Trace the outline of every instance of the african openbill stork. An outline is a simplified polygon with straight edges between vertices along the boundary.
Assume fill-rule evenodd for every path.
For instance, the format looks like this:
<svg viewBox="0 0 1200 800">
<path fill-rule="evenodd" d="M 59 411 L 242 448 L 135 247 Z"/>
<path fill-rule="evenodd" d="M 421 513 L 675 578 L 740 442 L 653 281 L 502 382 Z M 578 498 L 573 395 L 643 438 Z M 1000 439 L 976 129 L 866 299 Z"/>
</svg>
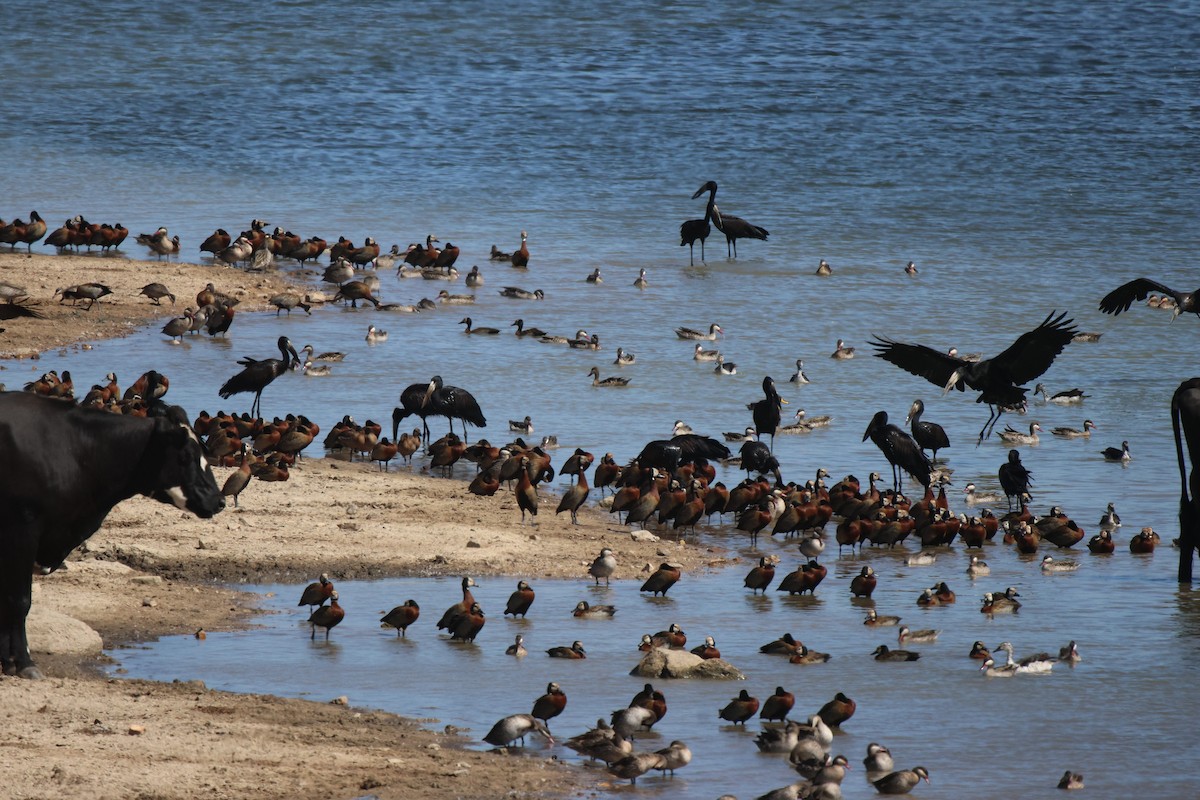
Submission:
<svg viewBox="0 0 1200 800">
<path fill-rule="evenodd" d="M 1008 460 L 999 467 L 998 476 L 1002 488 L 1009 500 L 1009 507 L 1011 511 L 1011 498 L 1015 497 L 1019 498 L 1030 493 L 1030 489 L 1032 482 L 1032 473 L 1021 463 L 1019 450 L 1011 449 L 1008 454 Z"/>
<path fill-rule="evenodd" d="M 467 443 L 466 427 L 468 423 L 481 427 L 486 427 L 486 420 L 475 398 L 467 391 L 458 387 L 445 385 L 440 375 L 435 375 L 428 384 L 423 401 L 423 407 L 434 409 L 432 414 L 447 417 L 453 432 L 453 419 L 460 419 L 463 423 L 463 440 Z"/>
<path fill-rule="evenodd" d="M 1056 316 L 1052 311 L 1036 328 L 1023 334 L 1005 350 L 993 358 L 973 362 L 921 345 L 903 343 L 879 336 L 870 343 L 877 349 L 876 356 L 942 387 L 944 394 L 953 388 L 963 392 L 968 387 L 981 393 L 977 401 L 989 405 L 990 416 L 980 432 L 979 443 L 988 435 L 1003 412 L 1021 407 L 1025 404 L 1027 389 L 1020 385 L 1041 376 L 1050 366 L 1077 332 L 1064 312 Z"/>
<path fill-rule="evenodd" d="M 863 436 L 862 441 L 872 440 L 892 466 L 893 476 L 893 488 L 900 493 L 900 480 L 899 471 L 902 469 L 928 489 L 931 482 L 931 463 L 914 439 L 898 427 L 888 422 L 888 415 L 886 411 L 879 411 L 874 415 Z"/>
<path fill-rule="evenodd" d="M 920 418 L 925 409 L 923 401 L 917 398 L 912 404 L 905 420 L 906 424 L 910 424 L 913 438 L 923 450 L 932 450 L 932 459 L 936 463 L 936 454 L 939 449 L 948 448 L 950 444 L 944 429 L 938 424 L 921 420 Z"/>
<path fill-rule="evenodd" d="M 654 467 L 672 473 L 682 465 L 694 463 L 697 459 L 720 460 L 730 457 L 730 451 L 726 446 L 710 437 L 694 434 L 680 434 L 669 440 L 654 440 L 646 444 L 635 460 L 643 469 Z"/>
<path fill-rule="evenodd" d="M 777 391 L 773 380 L 769 375 L 763 378 L 762 387 L 765 395 L 764 399 L 748 404 L 747 408 L 752 411 L 752 416 L 757 436 L 769 435 L 771 439 L 771 449 L 773 453 L 773 440 L 781 420 L 781 405 L 786 402 L 780 396 Z"/>
<path fill-rule="evenodd" d="M 1193 313 L 1200 317 L 1200 305 L 1197 301 L 1200 289 L 1190 292 L 1182 292 L 1174 290 L 1161 283 L 1145 278 L 1138 278 L 1121 286 L 1104 296 L 1100 301 L 1099 310 L 1104 313 L 1116 315 L 1128 310 L 1134 301 L 1144 300 L 1152 292 L 1160 292 L 1173 298 L 1175 303 L 1172 313 L 1172 320 L 1182 313 L 1188 312 Z"/>
<path fill-rule="evenodd" d="M 248 357 L 241 359 L 237 363 L 244 366 L 243 370 L 225 382 L 219 391 L 220 397 L 227 399 L 233 395 L 246 392 L 254 392 L 255 396 L 250 411 L 251 416 L 261 416 L 261 394 L 265 387 L 300 361 L 297 351 L 286 336 L 280 336 L 277 343 L 283 359 L 269 358 L 260 360 Z"/>
<path fill-rule="evenodd" d="M 766 444 L 756 440 L 751 440 L 744 443 L 740 449 L 741 465 L 747 472 L 748 476 L 752 472 L 763 474 L 770 473 L 774 475 L 777 487 L 783 485 L 780 473 L 780 466 L 778 461 L 772 454 Z"/>
<path fill-rule="evenodd" d="M 423 441 L 427 447 L 430 440 L 430 433 L 427 422 L 427 417 L 439 415 L 431 406 L 427 406 L 424 401 L 429 387 L 429 383 L 414 383 L 405 388 L 400 395 L 401 406 L 394 408 L 392 415 L 393 427 L 393 441 L 398 441 L 399 426 L 402 421 L 409 416 L 417 416 L 421 418 L 424 437 Z"/>
<path fill-rule="evenodd" d="M 710 193 L 706 214 L 706 218 L 712 217 L 713 225 L 727 237 L 727 257 L 737 258 L 736 240 L 740 238 L 752 238 L 766 241 L 770 233 L 764 228 L 754 225 L 739 217 L 723 214 L 715 204 L 715 196 L 718 187 L 716 181 L 708 181 L 693 194 L 693 199 L 697 198 L 706 191 Z"/>
<path fill-rule="evenodd" d="M 689 245 L 689 265 L 694 267 L 694 242 L 699 239 L 702 249 L 702 262 L 705 262 L 704 247 L 705 241 L 711 232 L 711 228 L 709 222 L 712 216 L 715 205 L 715 183 L 714 190 L 710 195 L 703 218 L 688 220 L 680 225 L 681 246 Z M 703 193 L 704 187 L 693 195 L 693 200 Z"/>
</svg>

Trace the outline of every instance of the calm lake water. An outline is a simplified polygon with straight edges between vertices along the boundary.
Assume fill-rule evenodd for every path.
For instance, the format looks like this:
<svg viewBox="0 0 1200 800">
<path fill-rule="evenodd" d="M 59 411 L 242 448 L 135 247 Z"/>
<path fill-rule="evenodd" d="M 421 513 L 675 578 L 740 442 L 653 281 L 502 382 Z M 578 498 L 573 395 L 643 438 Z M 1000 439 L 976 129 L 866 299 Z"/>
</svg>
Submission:
<svg viewBox="0 0 1200 800">
<path fill-rule="evenodd" d="M 4 219 L 38 210 L 53 226 L 76 214 L 146 232 L 165 224 L 192 258 L 213 228 L 241 231 L 257 216 L 300 234 L 404 245 L 432 234 L 461 246 L 460 271 L 479 263 L 487 281 L 470 313 L 476 324 L 505 328 L 517 318 L 560 335 L 583 328 L 600 335 L 604 350 L 585 353 L 519 339 L 461 335 L 461 308 L 409 316 L 326 308 L 309 317 L 240 314 L 228 341 L 196 340 L 174 347 L 156 330 L 7 366 L 0 378 L 12 388 L 48 369 L 70 369 L 83 387 L 115 369 L 125 385 L 148 367 L 171 376 L 171 399 L 189 410 L 248 409 L 248 396 L 222 402 L 215 393 L 242 356 L 272 357 L 277 336 L 351 353 L 326 380 L 286 375 L 264 393 L 266 414 L 304 413 L 326 428 L 343 415 L 386 420 L 403 386 L 438 375 L 475 393 L 490 423 L 479 435 L 506 441 L 506 420 L 532 416 L 537 433 L 626 460 L 681 418 L 703 433 L 742 429 L 764 374 L 774 376 L 790 406 L 835 417 L 830 428 L 777 442 L 785 479 L 887 470 L 862 433 L 873 412 L 885 408 L 898 422 L 916 396 L 949 434 L 956 492 L 969 480 L 992 490 L 1007 447 L 994 440 L 973 446 L 985 409 L 867 355 L 870 334 L 994 355 L 1057 308 L 1103 336 L 1098 344 L 1071 344 L 1043 378 L 1051 393 L 1078 386 L 1091 395 L 1080 409 L 1034 403 L 1014 427 L 1098 424 L 1092 441 L 1045 440 L 1023 456 L 1035 476 L 1035 510 L 1061 505 L 1091 532 L 1106 502 L 1115 502 L 1129 532 L 1147 524 L 1174 538 L 1177 474 L 1167 410 L 1172 390 L 1195 372 L 1196 323 L 1139 307 L 1115 319 L 1097 314 L 1098 298 L 1140 274 L 1187 289 L 1197 246 L 1197 8 L 1051 2 L 1034 9 L 857 3 L 810 9 L 789 4 L 609 3 L 595 9 L 536 3 L 474 6 L 458 16 L 432 4 L 275 2 L 224 24 L 205 3 L 160 7 L 133 0 L 107 5 L 103 25 L 67 4 L 48 40 L 44 8 L 14 3 L 0 65 L 13 79 L 6 92 Z M 500 708 L 522 711 L 549 679 L 562 682 L 573 700 L 557 731 L 574 731 L 627 701 L 638 683 L 626 675 L 639 634 L 678 620 L 698 643 L 710 631 L 764 698 L 778 681 L 795 685 L 807 711 L 843 689 L 863 707 L 837 746 L 857 765 L 870 739 L 891 745 L 901 764 L 932 769 L 925 796 L 1036 796 L 1071 767 L 1108 795 L 1189 796 L 1162 768 L 1191 753 L 1165 704 L 1196 675 L 1197 623 L 1191 595 L 1178 595 L 1171 549 L 1133 560 L 1121 534 L 1119 554 L 1050 581 L 1010 552 L 989 551 L 996 587 L 1016 582 L 1031 602 L 1019 619 L 980 621 L 961 551 L 920 575 L 879 554 L 880 605 L 946 631 L 917 666 L 876 665 L 865 654 L 887 638 L 866 635 L 842 588 L 858 562 L 830 558 L 830 582 L 809 605 L 742 597 L 741 568 L 685 583 L 663 604 L 635 597 L 632 584 L 612 588 L 619 620 L 583 628 L 595 657 L 566 671 L 536 655 L 516 666 L 501 655 L 518 624 L 494 618 L 511 587 L 490 580 L 483 596 L 492 617 L 477 650 L 444 645 L 425 630 L 398 644 L 373 627 L 372 614 L 414 595 L 435 618 L 457 591 L 454 581 L 345 586 L 351 616 L 328 645 L 311 646 L 293 608 L 266 630 L 123 654 L 130 671 L 250 690 L 334 696 L 461 724 L 482 736 Z M 788 782 L 787 769 L 712 722 L 737 685 L 671 685 L 663 738 L 687 737 L 699 756 L 669 789 L 648 781 L 646 791 L 690 797 L 753 793 Z M 1043 679 L 986 682 L 970 668 L 964 648 L 976 638 L 1013 640 L 1020 653 L 1080 640 L 1087 662 Z M 769 242 L 743 241 L 737 261 L 724 258 L 717 234 L 691 268 L 677 226 L 704 213 L 692 192 L 706 180 L 717 180 L 721 208 L 771 230 Z M 383 690 L 398 658 L 419 659 L 438 671 L 466 658 L 481 677 L 471 702 L 459 705 L 435 683 L 408 693 Z M 581 584 L 538 582 L 537 646 L 568 644 L 578 630 L 567 612 L 588 590 Z M 788 665 L 759 659 L 753 647 L 788 629 L 836 658 L 790 682 Z M 671 330 L 713 322 L 727 331 L 718 346 L 740 374 L 717 378 Z M 316 686 L 285 685 L 262 660 L 288 651 L 303 662 L 338 666 Z M 405 303 L 462 287 L 382 274 L 384 300 Z M 915 615 L 915 593 L 938 577 L 965 595 L 958 607 Z M 487 263 L 491 244 L 512 251 L 529 231 L 529 272 Z M 625 391 L 593 390 L 585 374 L 592 365 L 634 379 Z M 1126 468 L 1103 462 L 1097 450 L 1128 439 L 1135 460 Z M 496 293 L 507 284 L 546 291 L 543 303 L 506 300 Z M 861 349 L 852 362 L 828 359 L 838 337 Z M 362 338 L 371 322 L 391 332 L 388 342 L 369 348 Z M 813 384 L 784 385 L 799 357 Z M 612 366 L 616 346 L 638 355 L 632 367 Z M 858 771 L 847 782 L 847 795 L 869 796 Z M 832 278 L 812 275 L 820 258 L 834 266 Z M 632 288 L 640 267 L 648 270 L 649 289 Z M 183 302 L 201 286 L 172 286 Z M 1038 742 L 1015 756 L 1010 741 Z M 605 285 L 582 281 L 597 266 Z"/>
</svg>

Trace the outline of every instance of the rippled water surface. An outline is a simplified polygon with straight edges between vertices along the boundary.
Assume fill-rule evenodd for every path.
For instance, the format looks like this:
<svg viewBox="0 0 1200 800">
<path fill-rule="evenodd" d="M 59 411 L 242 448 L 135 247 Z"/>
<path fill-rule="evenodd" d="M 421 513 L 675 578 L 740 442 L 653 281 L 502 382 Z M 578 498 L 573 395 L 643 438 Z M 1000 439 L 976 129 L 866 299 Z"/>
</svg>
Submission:
<svg viewBox="0 0 1200 800">
<path fill-rule="evenodd" d="M 351 354 L 326 380 L 286 375 L 264 393 L 266 414 L 304 413 L 327 428 L 344 414 L 386 420 L 402 387 L 438 374 L 479 398 L 493 442 L 507 439 L 505 421 L 532 415 L 537 433 L 625 460 L 681 418 L 701 432 L 741 430 L 764 375 L 773 375 L 792 408 L 835 417 L 830 428 L 777 442 L 785 479 L 887 469 L 861 431 L 879 408 L 899 419 L 916 396 L 949 432 L 955 493 L 970 479 L 990 490 L 1007 448 L 994 440 L 972 446 L 986 414 L 970 394 L 940 397 L 938 388 L 866 354 L 869 334 L 994 355 L 1057 308 L 1102 340 L 1069 346 L 1043 378 L 1051 392 L 1078 386 L 1091 395 L 1080 409 L 1035 403 L 1013 426 L 1098 424 L 1092 441 L 1045 439 L 1023 455 L 1035 477 L 1035 510 L 1061 505 L 1091 533 L 1106 502 L 1115 502 L 1129 530 L 1151 525 L 1173 539 L 1177 471 L 1166 411 L 1172 390 L 1195 372 L 1196 322 L 1139 308 L 1114 319 L 1094 311 L 1103 292 L 1141 274 L 1184 289 L 1194 284 L 1198 33 L 1196 7 L 1054 2 L 1031 8 L 853 3 L 811 9 L 790 4 L 487 4 L 464 10 L 429 4 L 273 2 L 226 20 L 207 4 L 159 6 L 135 0 L 106 5 L 103 25 L 69 5 L 55 14 L 53 37 L 43 7 L 12 3 L 0 65 L 6 75 L 2 217 L 38 210 L 53 226 L 76 214 L 146 232 L 165 224 L 190 256 L 216 226 L 239 232 L 256 216 L 299 233 L 407 245 L 432 233 L 461 247 L 460 270 L 479 263 L 487 281 L 469 315 L 507 332 L 498 337 L 464 337 L 455 308 L 408 316 L 322 307 L 310 317 L 240 314 L 227 342 L 206 338 L 172 347 L 156 330 L 7 367 L 0 379 L 14 387 L 48 369 L 70 369 L 83 387 L 114 369 L 125 384 L 151 366 L 171 376 L 171 398 L 191 411 L 249 408 L 249 397 L 220 401 L 215 392 L 242 356 L 271 357 L 277 336 Z M 586 586 L 543 581 L 528 630 L 539 649 L 582 637 L 595 656 L 580 664 L 550 664 L 538 653 L 516 665 L 500 654 L 520 624 L 495 617 L 509 589 L 492 580 L 481 594 L 492 618 L 477 648 L 448 646 L 421 629 L 406 644 L 375 629 L 372 614 L 414 595 L 435 618 L 458 590 L 450 580 L 345 586 L 350 616 L 328 644 L 310 645 L 293 608 L 262 630 L 122 654 L 130 671 L 166 678 L 184 674 L 239 689 L 334 696 L 465 725 L 481 735 L 499 711 L 522 710 L 549 679 L 566 685 L 572 704 L 555 729 L 573 731 L 627 701 L 638 683 L 626 675 L 639 634 L 678 620 L 696 642 L 712 632 L 762 698 L 783 681 L 810 711 L 841 689 L 863 706 L 837 747 L 857 765 L 867 740 L 888 742 L 903 764 L 931 767 L 930 797 L 1038 796 L 1070 767 L 1107 795 L 1188 796 L 1164 768 L 1190 753 L 1171 707 L 1178 690 L 1194 681 L 1197 623 L 1191 595 L 1177 595 L 1171 550 L 1131 559 L 1121 533 L 1119 554 L 1052 581 L 1009 552 L 990 550 L 997 587 L 1017 582 L 1030 603 L 1019 619 L 981 621 L 960 551 L 924 575 L 885 555 L 869 556 L 883 577 L 878 603 L 946 631 L 918 665 L 876 665 L 865 654 L 883 639 L 866 634 L 843 589 L 858 562 L 835 560 L 816 601 L 749 600 L 740 589 L 741 567 L 684 582 L 667 602 L 638 598 L 631 583 L 598 594 L 622 607 L 617 622 L 576 625 L 567 613 Z M 748 795 L 788 781 L 781 762 L 757 757 L 747 735 L 718 728 L 714 713 L 738 685 L 671 685 L 662 738 L 688 738 L 698 758 L 669 788 L 650 780 L 645 791 L 681 796 Z M 1041 679 L 985 682 L 962 655 L 973 639 L 1012 639 L 1020 651 L 1058 647 L 1074 636 L 1085 647 L 1085 664 Z M 769 242 L 745 241 L 729 261 L 715 235 L 693 268 L 678 243 L 678 223 L 704 214 L 692 191 L 716 179 L 721 208 L 771 230 Z M 757 655 L 754 646 L 789 629 L 836 659 L 799 672 Z M 718 346 L 740 374 L 717 378 L 671 330 L 713 322 L 727 331 Z M 394 678 L 398 659 L 439 671 L 470 663 L 470 699 Z M 561 335 L 583 328 L 602 337 L 597 354 L 514 339 L 507 328 L 516 318 Z M 957 607 L 918 614 L 911 599 L 936 573 L 966 596 Z M 409 303 L 450 286 L 381 275 L 384 300 Z M 528 273 L 487 263 L 490 245 L 514 250 L 524 229 L 533 255 Z M 633 378 L 624 391 L 593 390 L 584 374 L 592 365 Z M 1128 439 L 1135 460 L 1126 468 L 1103 462 L 1097 451 Z M 546 291 L 545 302 L 508 301 L 496 293 L 507 284 Z M 860 350 L 852 362 L 828 359 L 838 337 Z M 362 338 L 371 322 L 391 332 L 388 342 L 369 348 Z M 800 357 L 813 384 L 783 385 Z M 334 670 L 267 669 L 271 657 Z M 616 346 L 638 354 L 635 366 L 613 367 Z M 859 771 L 847 783 L 847 796 L 869 796 Z M 812 275 L 822 257 L 835 268 L 829 279 Z M 723 530 L 706 531 L 723 544 L 745 547 Z M 632 288 L 639 267 L 648 270 L 649 289 Z M 280 672 L 320 681 L 285 685 Z M 201 286 L 172 286 L 183 302 Z M 582 281 L 597 266 L 605 285 Z"/>
</svg>

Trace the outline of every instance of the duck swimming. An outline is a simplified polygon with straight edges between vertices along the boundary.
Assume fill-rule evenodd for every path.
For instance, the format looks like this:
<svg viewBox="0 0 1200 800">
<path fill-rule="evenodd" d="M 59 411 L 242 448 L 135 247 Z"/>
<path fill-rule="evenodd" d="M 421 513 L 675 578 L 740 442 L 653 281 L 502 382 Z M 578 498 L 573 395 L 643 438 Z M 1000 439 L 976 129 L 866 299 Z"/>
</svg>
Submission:
<svg viewBox="0 0 1200 800">
<path fill-rule="evenodd" d="M 1051 430 L 1052 435 L 1068 438 L 1090 438 L 1092 430 L 1096 428 L 1096 424 L 1089 419 L 1085 419 L 1082 429 L 1077 429 L 1069 427 L 1056 427 Z"/>
<path fill-rule="evenodd" d="M 999 495 L 993 492 L 979 492 L 974 483 L 968 483 L 964 488 L 965 499 L 968 504 L 983 503 L 996 503 L 1001 499 Z"/>
<path fill-rule="evenodd" d="M 876 661 L 885 662 L 905 662 L 918 660 L 921 656 L 918 652 L 899 649 L 900 650 L 891 650 L 885 645 L 880 645 L 872 652 Z"/>
<path fill-rule="evenodd" d="M 1037 432 L 1043 430 L 1038 422 L 1034 421 L 1029 424 L 1029 430 L 1028 434 L 1022 433 L 1006 425 L 1006 429 L 998 434 L 999 438 L 1004 442 L 1011 445 L 1034 445 L 1039 443 L 1040 439 Z"/>
<path fill-rule="evenodd" d="M 855 354 L 855 348 L 846 346 L 842 339 L 838 339 L 835 350 L 831 355 L 831 358 L 842 360 L 847 360 L 853 358 Z"/>
<path fill-rule="evenodd" d="M 1115 462 L 1128 462 L 1131 458 L 1128 441 L 1123 441 L 1120 448 L 1111 447 L 1107 448 L 1101 452 L 1105 460 Z"/>
<path fill-rule="evenodd" d="M 502 296 L 514 299 L 537 300 L 544 300 L 544 292 L 540 289 L 530 291 L 517 287 L 505 287 L 498 293 Z"/>
<path fill-rule="evenodd" d="M 907 626 L 900 626 L 898 633 L 898 640 L 899 644 L 903 645 L 909 642 L 935 642 L 940 632 L 932 629 L 924 629 L 915 631 L 911 631 Z"/>
<path fill-rule="evenodd" d="M 636 358 L 635 354 L 625 352 L 621 347 L 617 347 L 616 357 L 613 363 L 619 366 L 635 364 Z"/>
<path fill-rule="evenodd" d="M 833 274 L 831 266 L 823 259 L 821 259 L 815 273 L 818 276 L 829 276 Z"/>
<path fill-rule="evenodd" d="M 678 338 L 690 340 L 715 340 L 718 334 L 723 334 L 723 330 L 717 323 L 711 323 L 709 327 L 708 333 L 685 327 L 676 328 L 675 332 Z"/>
<path fill-rule="evenodd" d="M 648 281 L 646 278 L 646 271 L 643 267 L 640 271 L 638 278 L 633 282 L 633 286 L 640 289 L 645 289 L 648 285 Z"/>
<path fill-rule="evenodd" d="M 369 326 L 365 339 L 368 343 L 374 343 L 386 341 L 388 337 L 388 332 L 377 329 L 374 325 Z"/>
<path fill-rule="evenodd" d="M 986 562 L 982 561 L 976 556 L 972 556 L 970 563 L 966 571 L 969 576 L 974 577 L 978 577 L 990 575 L 991 570 L 989 566 Z"/>
<path fill-rule="evenodd" d="M 471 317 L 464 317 L 459 324 L 465 324 L 464 333 L 468 334 L 485 335 L 498 335 L 500 330 L 492 327 L 473 327 L 473 321 Z"/>
<path fill-rule="evenodd" d="M 705 350 L 701 344 L 695 344 L 693 359 L 699 361 L 715 361 L 722 356 L 718 350 Z"/>
<path fill-rule="evenodd" d="M 1050 396 L 1042 383 L 1037 383 L 1034 390 L 1034 395 L 1041 394 L 1045 402 L 1050 402 L 1058 404 L 1076 404 L 1080 403 L 1089 396 L 1084 394 L 1082 390 L 1075 388 L 1056 393 Z"/>
<path fill-rule="evenodd" d="M 1051 555 L 1046 555 L 1041 562 L 1041 571 L 1045 573 L 1056 573 L 1076 571 L 1079 567 L 1079 564 L 1072 560 L 1055 560 Z"/>
<path fill-rule="evenodd" d="M 732 363 L 725 363 L 724 356 L 718 353 L 716 360 L 716 365 L 714 369 L 714 374 L 721 375 L 736 375 L 737 371 L 736 364 Z"/>
<path fill-rule="evenodd" d="M 572 613 L 574 617 L 581 618 L 612 618 L 615 614 L 617 609 L 611 605 L 591 605 L 586 601 L 579 601 Z"/>
<path fill-rule="evenodd" d="M 796 370 L 789 379 L 789 382 L 796 383 L 800 385 L 807 384 L 811 382 L 804 372 L 802 359 L 795 359 Z"/>
<path fill-rule="evenodd" d="M 594 378 L 592 384 L 594 387 L 615 388 L 625 387 L 630 383 L 631 379 L 626 377 L 612 376 L 601 379 L 598 367 L 592 367 L 588 375 Z"/>
<path fill-rule="evenodd" d="M 559 646 L 551 648 L 546 651 L 550 658 L 554 658 L 573 659 L 577 660 L 586 658 L 586 652 L 581 642 L 577 640 L 569 647 L 563 646 Z"/>
<path fill-rule="evenodd" d="M 898 616 L 888 616 L 878 615 L 875 609 L 868 609 L 866 617 L 864 621 L 864 625 L 873 627 L 894 626 L 898 625 L 901 618 Z"/>
</svg>

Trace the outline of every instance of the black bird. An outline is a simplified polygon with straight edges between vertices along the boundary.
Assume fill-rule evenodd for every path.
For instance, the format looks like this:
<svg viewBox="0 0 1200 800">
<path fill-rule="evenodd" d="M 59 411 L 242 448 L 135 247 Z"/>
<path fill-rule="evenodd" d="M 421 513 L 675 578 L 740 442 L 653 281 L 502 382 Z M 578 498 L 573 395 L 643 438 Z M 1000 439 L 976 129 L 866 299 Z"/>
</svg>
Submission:
<svg viewBox="0 0 1200 800">
<path fill-rule="evenodd" d="M 393 441 L 398 441 L 399 426 L 403 420 L 409 416 L 417 416 L 421 418 L 424 437 L 423 441 L 427 444 L 430 440 L 430 433 L 427 422 L 428 416 L 436 416 L 440 414 L 431 406 L 425 404 L 425 397 L 429 387 L 429 383 L 414 383 L 405 388 L 400 395 L 401 407 L 395 407 L 392 414 L 393 428 Z"/>
<path fill-rule="evenodd" d="M 283 359 L 270 358 L 259 360 L 247 356 L 236 363 L 245 366 L 242 371 L 225 382 L 219 391 L 220 397 L 227 399 L 235 394 L 254 391 L 255 397 L 250 410 L 252 416 L 261 416 L 261 394 L 264 388 L 281 375 L 288 371 L 294 363 L 298 365 L 301 361 L 289 338 L 282 336 L 278 340 L 278 346 Z"/>
<path fill-rule="evenodd" d="M 694 200 L 706 191 L 710 192 L 710 196 L 706 218 L 710 215 L 717 229 L 726 235 L 727 241 L 727 255 L 736 259 L 736 239 L 741 238 L 750 238 L 766 240 L 769 234 L 767 230 L 759 226 L 754 225 L 739 217 L 722 214 L 715 203 L 715 195 L 718 187 L 716 181 L 707 181 L 693 196 Z"/>
<path fill-rule="evenodd" d="M 1197 295 L 1200 294 L 1200 289 L 1190 292 L 1179 292 L 1150 279 L 1138 278 L 1119 287 L 1103 297 L 1100 302 L 1099 307 L 1100 312 L 1116 315 L 1128 310 L 1134 301 L 1144 300 L 1152 292 L 1161 292 L 1173 298 L 1175 302 L 1172 314 L 1172 319 L 1182 313 L 1188 312 L 1200 315 L 1200 307 L 1197 303 Z"/>
<path fill-rule="evenodd" d="M 669 440 L 653 440 L 644 447 L 635 460 L 643 468 L 655 467 L 669 473 L 673 472 L 681 465 L 693 463 L 698 459 L 721 460 L 729 457 L 730 451 L 721 443 L 710 437 L 694 434 L 680 434 Z"/>
<path fill-rule="evenodd" d="M 1128 441 L 1123 441 L 1120 448 L 1114 447 L 1110 447 L 1106 448 L 1101 452 L 1105 459 L 1109 461 L 1120 461 L 1118 462 L 1128 461 L 1130 458 Z"/>
<path fill-rule="evenodd" d="M 781 420 L 781 406 L 784 402 L 776 390 L 774 382 L 770 375 L 763 378 L 762 387 L 765 395 L 764 399 L 747 405 L 747 409 L 751 410 L 756 432 L 759 436 L 767 435 L 771 436 L 771 448 L 773 452 L 773 440 Z"/>
<path fill-rule="evenodd" d="M 741 465 L 747 472 L 774 473 L 777 486 L 782 484 L 779 468 L 779 462 L 772 454 L 767 445 L 759 441 L 752 440 L 744 443 L 740 449 Z"/>
<path fill-rule="evenodd" d="M 685 245 L 689 246 L 689 263 L 694 267 L 694 243 L 697 239 L 701 242 L 702 252 L 702 263 L 705 259 L 704 250 L 704 244 L 711 231 L 709 221 L 712 217 L 715 201 L 715 183 L 714 189 L 709 198 L 703 219 L 687 220 L 680 225 L 681 246 Z M 704 186 L 694 194 L 692 200 L 696 198 L 705 191 Z"/>
<path fill-rule="evenodd" d="M 932 458 L 935 463 L 937 450 L 951 446 L 943 427 L 935 423 L 921 421 L 920 417 L 925 409 L 922 399 L 915 399 L 912 404 L 905 421 L 907 425 L 911 422 L 911 430 L 913 438 L 923 450 L 932 450 Z"/>
<path fill-rule="evenodd" d="M 423 405 L 428 408 L 432 408 L 436 415 L 447 417 L 453 433 L 453 420 L 457 418 L 463 422 L 463 440 L 467 441 L 466 427 L 468 423 L 481 427 L 486 427 L 486 420 L 475 398 L 467 391 L 458 387 L 444 385 L 441 375 L 435 375 L 429 383 L 424 398 Z"/>
<path fill-rule="evenodd" d="M 725 445 L 713 438 L 697 434 L 681 434 L 673 437 L 670 441 L 672 445 L 677 446 L 681 449 L 681 464 L 693 463 L 700 458 L 711 460 L 722 460 L 730 457 L 730 451 Z"/>
<path fill-rule="evenodd" d="M 909 372 L 942 387 L 945 393 L 953 388 L 963 391 L 968 387 L 981 393 L 977 401 L 989 405 L 990 416 L 980 432 L 979 443 L 989 434 L 1002 412 L 1024 406 L 1027 389 L 1020 385 L 1038 377 L 1045 372 L 1077 332 L 1065 312 L 1056 316 L 1052 311 L 1038 327 L 1021 335 L 1011 346 L 993 358 L 970 362 L 956 356 L 921 345 L 908 344 L 877 336 L 871 343 L 877 350 L 875 355 Z"/>
<path fill-rule="evenodd" d="M 1029 494 L 1032 481 L 1032 475 L 1021 462 L 1019 450 L 1011 449 L 1008 455 L 1008 461 L 1000 467 L 998 475 L 1001 486 L 1009 500 L 1009 506 L 1011 510 L 1011 498 L 1015 497 L 1019 498 L 1025 494 Z"/>
<path fill-rule="evenodd" d="M 863 441 L 870 437 L 892 466 L 893 474 L 893 489 L 900 492 L 900 479 L 899 470 L 902 469 L 928 489 L 931 482 L 931 463 L 914 439 L 898 427 L 888 423 L 887 411 L 879 411 L 874 416 L 864 434 Z"/>
</svg>

